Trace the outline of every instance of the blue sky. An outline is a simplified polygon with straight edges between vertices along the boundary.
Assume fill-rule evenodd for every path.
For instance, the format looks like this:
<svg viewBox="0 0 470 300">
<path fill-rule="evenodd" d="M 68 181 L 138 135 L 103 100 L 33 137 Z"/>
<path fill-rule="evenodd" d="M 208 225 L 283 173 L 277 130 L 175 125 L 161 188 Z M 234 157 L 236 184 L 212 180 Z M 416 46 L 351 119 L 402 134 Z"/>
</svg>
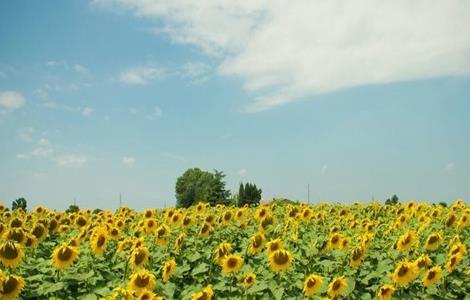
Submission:
<svg viewBox="0 0 470 300">
<path fill-rule="evenodd" d="M 294 5 L 281 1 L 239 1 L 221 4 L 211 0 L 196 2 L 186 1 L 97 0 L 88 1 L 2 1 L 0 8 L 0 199 L 8 204 L 17 197 L 26 197 L 32 207 L 41 204 L 63 210 L 76 199 L 81 207 L 117 208 L 120 191 L 125 204 L 138 209 L 173 205 L 175 179 L 189 167 L 225 171 L 229 189 L 236 190 L 240 181 L 253 181 L 263 189 L 263 197 L 306 198 L 308 183 L 312 200 L 348 201 L 382 199 L 394 193 L 405 199 L 452 201 L 458 197 L 470 199 L 470 24 L 464 12 L 470 9 L 468 2 L 446 1 L 431 7 L 424 1 L 381 4 L 371 0 L 355 6 L 346 1 L 323 4 L 317 1 L 299 1 Z"/>
</svg>

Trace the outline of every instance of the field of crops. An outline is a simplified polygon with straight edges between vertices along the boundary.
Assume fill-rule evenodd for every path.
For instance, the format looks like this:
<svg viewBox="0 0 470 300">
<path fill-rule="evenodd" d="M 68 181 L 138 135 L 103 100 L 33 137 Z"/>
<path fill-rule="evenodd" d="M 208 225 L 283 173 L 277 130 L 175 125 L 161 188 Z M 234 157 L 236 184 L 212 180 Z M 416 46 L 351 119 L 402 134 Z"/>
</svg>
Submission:
<svg viewBox="0 0 470 300">
<path fill-rule="evenodd" d="M 377 203 L 344 205 L 322 203 L 311 205 L 278 202 L 258 207 L 242 208 L 218 206 L 210 207 L 202 203 L 187 209 L 148 209 L 140 213 L 124 207 L 115 212 L 83 210 L 71 213 L 54 211 L 41 207 L 26 213 L 19 209 L 10 212 L 1 205 L 0 231 L 2 237 L 0 245 L 0 299 L 276 299 L 333 298 L 342 299 L 470 299 L 470 271 L 468 258 L 470 210 L 461 199 L 446 207 L 411 201 L 402 205 L 384 205 Z"/>
</svg>

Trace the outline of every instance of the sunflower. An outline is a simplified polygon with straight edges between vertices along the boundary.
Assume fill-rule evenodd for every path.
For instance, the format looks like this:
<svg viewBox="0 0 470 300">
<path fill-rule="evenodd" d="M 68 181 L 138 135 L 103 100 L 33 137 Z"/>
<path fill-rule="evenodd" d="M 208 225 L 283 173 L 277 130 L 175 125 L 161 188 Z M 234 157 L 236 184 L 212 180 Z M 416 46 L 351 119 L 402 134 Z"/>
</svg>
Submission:
<svg viewBox="0 0 470 300">
<path fill-rule="evenodd" d="M 340 296 L 344 295 L 348 286 L 344 276 L 340 276 L 342 277 L 336 277 L 332 280 L 328 286 L 328 294 L 331 298 L 335 298 L 336 296 Z"/>
<path fill-rule="evenodd" d="M 158 225 L 156 220 L 152 218 L 148 218 L 144 220 L 144 229 L 145 233 L 152 233 L 156 230 Z"/>
<path fill-rule="evenodd" d="M 112 240 L 118 240 L 121 234 L 121 233 L 118 227 L 111 227 L 109 230 L 109 235 Z"/>
<path fill-rule="evenodd" d="M 17 299 L 25 285 L 25 282 L 22 277 L 14 275 L 6 275 L 0 282 L 0 299 L 4 300 L 8 300 Z"/>
<path fill-rule="evenodd" d="M 392 274 L 392 279 L 397 285 L 402 286 L 406 286 L 416 278 L 419 272 L 419 270 L 415 263 L 405 261 L 400 263 L 399 263 L 395 270 Z"/>
<path fill-rule="evenodd" d="M 269 263 L 272 271 L 277 272 L 285 271 L 288 270 L 291 265 L 293 260 L 292 256 L 289 252 L 289 251 L 282 249 L 278 249 L 270 254 L 268 258 L 269 259 Z"/>
<path fill-rule="evenodd" d="M 378 292 L 378 296 L 380 300 L 390 300 L 392 299 L 392 295 L 395 290 L 394 286 L 389 284 L 386 284 L 379 288 Z"/>
<path fill-rule="evenodd" d="M 171 225 L 175 226 L 179 226 L 183 220 L 183 217 L 181 213 L 179 212 L 175 212 L 171 217 Z"/>
<path fill-rule="evenodd" d="M 153 290 L 156 284 L 156 279 L 155 275 L 144 269 L 139 271 L 138 271 L 131 275 L 128 285 L 129 290 L 135 291 L 138 294 L 146 290 Z"/>
<path fill-rule="evenodd" d="M 454 254 L 459 254 L 459 253 L 463 255 L 467 252 L 466 246 L 462 243 L 460 242 L 458 242 L 456 243 L 450 247 L 449 254 L 449 256 L 456 255 Z"/>
<path fill-rule="evenodd" d="M 141 247 L 134 248 L 131 253 L 130 256 L 129 263 L 132 269 L 136 269 L 144 267 L 148 264 L 149 258 L 149 252 L 146 246 L 139 246 Z"/>
<path fill-rule="evenodd" d="M 163 281 L 164 283 L 168 282 L 171 276 L 175 273 L 176 269 L 176 263 L 174 259 L 172 259 L 167 261 L 166 261 L 163 267 L 162 271 L 162 275 Z"/>
<path fill-rule="evenodd" d="M 2 243 L 0 247 L 0 261 L 3 265 L 7 267 L 11 267 L 15 268 L 16 267 L 21 263 L 24 253 L 21 245 L 17 243 L 9 241 Z"/>
<path fill-rule="evenodd" d="M 166 245 L 168 241 L 167 236 L 170 232 L 170 231 L 169 227 L 165 225 L 160 225 L 156 231 L 156 241 L 159 246 L 164 246 Z"/>
<path fill-rule="evenodd" d="M 70 267 L 77 258 L 79 254 L 78 248 L 72 247 L 66 244 L 62 244 L 61 246 L 55 248 L 52 254 L 52 264 L 55 268 L 60 270 L 64 270 Z"/>
<path fill-rule="evenodd" d="M 274 239 L 276 240 L 272 240 L 267 243 L 266 249 L 268 256 L 272 254 L 273 253 L 278 250 L 283 249 L 283 243 L 281 239 Z"/>
<path fill-rule="evenodd" d="M 312 274 L 306 278 L 304 282 L 304 284 L 303 291 L 305 296 L 311 296 L 319 292 L 321 288 L 323 283 L 323 279 L 319 276 L 314 274 Z"/>
<path fill-rule="evenodd" d="M 258 208 L 255 213 L 255 219 L 259 221 L 263 218 L 268 214 L 268 209 L 265 207 L 262 206 Z"/>
<path fill-rule="evenodd" d="M 183 218 L 182 225 L 185 227 L 187 227 L 193 223 L 193 220 L 191 216 L 189 215 L 185 215 Z"/>
<path fill-rule="evenodd" d="M 426 250 L 431 251 L 432 251 L 436 250 L 439 246 L 442 240 L 442 238 L 441 234 L 437 233 L 431 233 L 426 240 L 425 245 Z"/>
<path fill-rule="evenodd" d="M 250 238 L 250 242 L 248 251 L 252 254 L 256 254 L 257 253 L 262 249 L 264 245 L 265 239 L 264 235 L 262 233 L 258 233 L 256 234 Z"/>
<path fill-rule="evenodd" d="M 449 273 L 454 271 L 462 259 L 462 255 L 461 253 L 457 253 L 457 254 L 451 256 L 446 264 L 446 268 Z"/>
<path fill-rule="evenodd" d="M 422 269 L 427 266 L 431 264 L 432 262 L 428 255 L 422 255 L 418 258 L 417 258 L 415 262 L 416 266 L 420 269 Z"/>
<path fill-rule="evenodd" d="M 429 287 L 433 285 L 439 281 L 442 276 L 442 271 L 440 266 L 436 266 L 428 270 L 424 276 L 422 281 L 424 286 Z"/>
<path fill-rule="evenodd" d="M 243 264 L 243 259 L 242 257 L 238 255 L 233 255 L 231 254 L 226 256 L 223 260 L 222 264 L 223 272 L 224 274 L 235 273 L 239 272 L 240 269 Z"/>
<path fill-rule="evenodd" d="M 175 247 L 174 247 L 176 251 L 179 251 L 181 248 L 183 244 L 185 238 L 185 234 L 183 232 L 181 233 L 180 233 L 175 241 Z"/>
<path fill-rule="evenodd" d="M 156 296 L 152 291 L 148 290 L 143 290 L 140 294 L 136 299 L 137 300 L 153 300 L 157 297 Z"/>
<path fill-rule="evenodd" d="M 328 249 L 339 249 L 341 248 L 342 238 L 343 240 L 343 235 L 339 233 L 336 232 L 331 235 L 329 240 L 328 243 Z"/>
<path fill-rule="evenodd" d="M 353 268 L 357 268 L 361 263 L 365 255 L 365 247 L 362 245 L 360 245 L 352 250 L 351 253 L 350 260 L 350 264 Z"/>
<path fill-rule="evenodd" d="M 452 227 L 452 226 L 455 222 L 457 219 L 456 215 L 453 213 L 449 213 L 449 214 L 445 222 L 445 226 L 448 227 Z"/>
<path fill-rule="evenodd" d="M 229 210 L 228 210 L 224 212 L 222 216 L 222 221 L 224 225 L 229 224 L 232 219 L 233 215 L 231 211 Z"/>
<path fill-rule="evenodd" d="M 25 241 L 26 237 L 25 233 L 23 229 L 24 228 L 10 228 L 5 234 L 5 239 L 10 240 L 16 241 L 16 242 L 21 244 Z"/>
<path fill-rule="evenodd" d="M 256 274 L 254 273 L 250 273 L 243 277 L 242 282 L 245 289 L 249 288 L 250 287 L 255 283 L 256 279 Z"/>
<path fill-rule="evenodd" d="M 214 252 L 214 261 L 216 261 L 220 266 L 227 255 L 231 254 L 232 248 L 231 244 L 226 242 L 223 242 L 218 245 Z"/>
<path fill-rule="evenodd" d="M 132 300 L 134 299 L 133 292 L 125 288 L 121 287 L 116 287 L 113 291 L 106 299 L 113 300 Z"/>
<path fill-rule="evenodd" d="M 397 248 L 400 252 L 404 252 L 408 250 L 409 250 L 416 240 L 416 235 L 414 232 L 410 231 L 407 232 L 399 237 L 397 244 Z"/>
<path fill-rule="evenodd" d="M 201 227 L 199 231 L 199 236 L 204 237 L 208 237 L 212 231 L 213 230 L 211 224 L 206 222 L 204 222 L 204 223 Z"/>
<path fill-rule="evenodd" d="M 104 253 L 107 244 L 108 238 L 106 230 L 103 228 L 97 230 L 90 240 L 91 246 L 92 251 L 95 255 L 100 256 Z"/>
<path fill-rule="evenodd" d="M 212 288 L 209 286 L 200 291 L 192 295 L 191 300 L 211 300 L 214 293 L 213 292 Z"/>
</svg>

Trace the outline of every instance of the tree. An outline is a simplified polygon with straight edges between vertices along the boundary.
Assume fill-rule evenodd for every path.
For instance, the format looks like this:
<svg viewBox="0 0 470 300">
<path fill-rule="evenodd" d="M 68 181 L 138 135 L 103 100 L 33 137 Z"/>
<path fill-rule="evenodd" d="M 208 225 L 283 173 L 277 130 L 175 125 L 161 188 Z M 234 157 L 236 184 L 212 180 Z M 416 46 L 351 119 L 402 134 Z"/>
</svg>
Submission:
<svg viewBox="0 0 470 300">
<path fill-rule="evenodd" d="M 70 205 L 66 211 L 64 212 L 69 213 L 74 213 L 79 212 L 80 208 L 79 210 L 79 206 L 75 205 Z"/>
<path fill-rule="evenodd" d="M 385 202 L 386 205 L 394 205 L 399 204 L 399 199 L 397 195 L 393 195 L 392 197 L 387 199 Z"/>
<path fill-rule="evenodd" d="M 12 202 L 12 210 L 21 209 L 25 212 L 26 212 L 27 208 L 27 202 L 25 198 L 18 198 Z"/>
<path fill-rule="evenodd" d="M 240 185 L 239 192 L 239 198 L 238 205 L 240 206 L 244 206 L 245 204 L 252 205 L 258 205 L 261 199 L 262 190 L 257 188 L 256 184 L 249 183 L 245 183 L 245 185 L 244 186 L 242 182 Z"/>
<path fill-rule="evenodd" d="M 188 207 L 198 202 L 207 202 L 213 205 L 219 203 L 228 204 L 230 196 L 230 191 L 225 189 L 224 173 L 220 171 L 214 170 L 214 174 L 197 168 L 190 168 L 183 173 L 177 180 L 175 187 L 175 191 L 177 202 L 177 207 Z"/>
<path fill-rule="evenodd" d="M 440 202 L 437 204 L 443 207 L 447 207 L 447 203 L 442 201 L 443 202 Z"/>
</svg>

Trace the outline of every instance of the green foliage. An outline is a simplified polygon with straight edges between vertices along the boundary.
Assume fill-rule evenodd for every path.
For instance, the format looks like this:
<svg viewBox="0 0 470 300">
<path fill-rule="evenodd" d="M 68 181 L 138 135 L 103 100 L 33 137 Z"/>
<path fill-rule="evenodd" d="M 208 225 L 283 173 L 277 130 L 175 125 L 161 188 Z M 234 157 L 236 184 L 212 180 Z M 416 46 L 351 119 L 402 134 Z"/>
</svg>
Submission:
<svg viewBox="0 0 470 300">
<path fill-rule="evenodd" d="M 12 202 L 12 210 L 21 209 L 26 212 L 27 210 L 27 200 L 24 198 L 18 198 Z"/>
<path fill-rule="evenodd" d="M 213 205 L 218 203 L 229 204 L 230 193 L 231 192 L 225 189 L 224 173 L 220 171 L 214 170 L 214 173 L 204 171 L 198 168 L 190 168 L 183 173 L 177 180 L 175 188 L 177 203 L 177 207 L 188 207 L 198 202 L 207 202 Z"/>
<path fill-rule="evenodd" d="M 394 195 L 390 198 L 386 199 L 385 204 L 386 205 L 394 205 L 399 204 L 399 199 L 397 195 Z"/>
<path fill-rule="evenodd" d="M 245 183 L 245 185 L 242 184 L 244 183 L 240 183 L 238 198 L 238 205 L 240 206 L 244 206 L 245 204 L 250 205 L 258 205 L 261 199 L 262 190 L 257 188 L 256 184 L 249 183 Z"/>
<path fill-rule="evenodd" d="M 66 211 L 64 212 L 69 213 L 74 213 L 79 212 L 80 209 L 79 208 L 77 205 L 70 205 Z"/>
<path fill-rule="evenodd" d="M 446 202 L 439 202 L 438 204 L 443 207 L 447 207 L 448 206 Z"/>
</svg>

